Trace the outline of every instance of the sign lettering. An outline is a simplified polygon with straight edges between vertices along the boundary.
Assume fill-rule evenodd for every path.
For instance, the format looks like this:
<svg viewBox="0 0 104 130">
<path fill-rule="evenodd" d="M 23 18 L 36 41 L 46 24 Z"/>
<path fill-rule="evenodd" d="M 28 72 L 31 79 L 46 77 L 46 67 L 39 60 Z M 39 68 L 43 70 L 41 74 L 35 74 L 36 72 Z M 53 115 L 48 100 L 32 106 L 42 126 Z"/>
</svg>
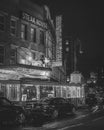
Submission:
<svg viewBox="0 0 104 130">
<path fill-rule="evenodd" d="M 36 25 L 41 26 L 43 28 L 47 29 L 47 24 L 44 22 L 28 14 L 24 12 L 22 12 L 22 19 L 32 23 Z"/>
</svg>

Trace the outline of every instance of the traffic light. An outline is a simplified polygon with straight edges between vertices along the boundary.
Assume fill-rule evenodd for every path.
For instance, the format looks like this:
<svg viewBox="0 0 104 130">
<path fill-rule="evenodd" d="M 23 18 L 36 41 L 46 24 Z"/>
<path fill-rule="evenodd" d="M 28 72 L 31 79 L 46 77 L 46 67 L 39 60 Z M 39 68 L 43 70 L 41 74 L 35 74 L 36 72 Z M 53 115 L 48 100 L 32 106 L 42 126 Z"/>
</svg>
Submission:
<svg viewBox="0 0 104 130">
<path fill-rule="evenodd" d="M 69 42 L 70 41 L 66 40 L 65 45 L 65 52 L 69 52 Z"/>
</svg>

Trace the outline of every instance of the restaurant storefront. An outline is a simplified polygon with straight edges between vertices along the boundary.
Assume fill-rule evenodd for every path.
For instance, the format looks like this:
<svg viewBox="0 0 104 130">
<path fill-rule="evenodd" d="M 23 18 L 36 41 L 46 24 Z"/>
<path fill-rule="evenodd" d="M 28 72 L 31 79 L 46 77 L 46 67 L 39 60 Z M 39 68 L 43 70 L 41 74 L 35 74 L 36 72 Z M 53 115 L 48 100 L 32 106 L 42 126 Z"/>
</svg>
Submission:
<svg viewBox="0 0 104 130">
<path fill-rule="evenodd" d="M 1 71 L 0 76 L 0 78 L 2 74 L 2 77 L 0 81 L 0 96 L 4 96 L 11 100 L 11 101 L 22 102 L 26 101 L 37 100 L 48 97 L 59 97 L 70 98 L 72 102 L 76 105 L 83 105 L 84 103 L 85 95 L 84 90 L 84 86 L 83 86 L 80 84 L 61 84 L 57 82 L 54 82 L 49 80 L 49 76 L 50 70 L 37 70 L 33 72 L 33 69 L 23 69 L 25 72 L 20 68 L 19 67 L 14 69 L 16 70 L 14 71 L 13 72 L 14 68 L 11 69 L 3 72 L 3 68 Z M 25 77 L 27 74 L 27 72 L 29 77 Z M 4 78 L 3 80 L 3 76 L 4 74 Z M 27 70 L 29 71 L 25 71 Z M 6 72 L 6 76 L 5 74 Z M 9 75 L 9 79 L 8 77 Z M 22 73 L 22 76 L 21 74 Z M 39 78 L 36 78 L 37 77 Z"/>
<path fill-rule="evenodd" d="M 29 66 L 27 68 L 23 66 L 19 65 L 20 66 L 11 66 L 7 67 L 7 66 L 0 69 L 0 96 L 4 96 L 8 98 L 9 100 L 14 101 L 21 101 L 32 100 L 39 99 L 38 92 L 39 92 L 38 89 L 38 85 L 32 83 L 35 79 L 36 81 L 40 79 L 41 80 L 47 80 L 45 79 L 49 80 L 50 72 L 51 70 L 47 68 L 42 68 L 36 67 L 35 69 L 35 67 L 30 69 Z M 30 80 L 29 84 L 26 83 L 29 81 L 27 81 L 29 78 Z"/>
<path fill-rule="evenodd" d="M 73 103 L 78 106 L 83 105 L 84 103 L 85 96 L 84 91 L 84 87 L 80 86 L 74 86 L 62 84 L 57 84 L 53 82 L 52 84 L 52 82 L 42 81 L 37 82 L 33 81 L 30 83 L 21 83 L 19 80 L 17 84 L 17 81 L 13 82 L 5 83 L 0 83 L 0 90 L 4 95 L 6 97 L 12 101 L 22 101 L 20 102 L 28 101 L 37 100 L 48 97 L 59 97 L 70 98 Z"/>
</svg>

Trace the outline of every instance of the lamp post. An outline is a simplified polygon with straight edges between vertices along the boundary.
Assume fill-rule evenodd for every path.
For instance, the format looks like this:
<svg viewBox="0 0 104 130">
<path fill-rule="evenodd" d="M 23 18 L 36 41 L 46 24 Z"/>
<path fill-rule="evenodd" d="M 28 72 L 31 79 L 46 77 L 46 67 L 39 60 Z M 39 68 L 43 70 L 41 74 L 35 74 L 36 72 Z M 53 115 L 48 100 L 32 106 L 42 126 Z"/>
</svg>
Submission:
<svg viewBox="0 0 104 130">
<path fill-rule="evenodd" d="M 77 49 L 78 49 L 78 53 L 82 54 L 83 53 L 81 43 L 79 39 L 77 38 L 78 39 L 74 41 L 74 51 L 73 49 L 74 53 L 74 71 L 77 71 L 77 59 L 78 61 L 77 56 L 78 56 L 77 53 Z M 79 48 L 77 48 L 78 46 Z"/>
<path fill-rule="evenodd" d="M 65 49 L 64 62 L 65 72 L 66 78 L 66 82 L 67 82 L 67 78 L 68 70 L 67 72 L 68 67 L 67 69 L 68 65 L 67 67 L 68 60 L 69 50 L 69 40 L 66 40 L 65 43 Z"/>
</svg>

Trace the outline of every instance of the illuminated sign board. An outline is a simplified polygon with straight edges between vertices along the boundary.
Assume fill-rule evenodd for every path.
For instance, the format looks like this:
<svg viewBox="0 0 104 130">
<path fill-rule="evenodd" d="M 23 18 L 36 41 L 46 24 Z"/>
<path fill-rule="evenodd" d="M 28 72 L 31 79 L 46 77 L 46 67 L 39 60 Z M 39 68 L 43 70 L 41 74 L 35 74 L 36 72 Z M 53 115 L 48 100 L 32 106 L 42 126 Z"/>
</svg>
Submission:
<svg viewBox="0 0 104 130">
<path fill-rule="evenodd" d="M 82 77 L 80 73 L 78 74 L 75 73 L 74 75 L 72 72 L 71 77 L 71 82 L 77 83 L 81 83 L 81 79 Z"/>
<path fill-rule="evenodd" d="M 50 76 L 50 71 L 46 70 L 41 70 L 33 69 L 18 67 L 17 68 L 13 67 L 15 68 L 12 68 L 8 69 L 10 68 L 6 69 L 0 69 L 0 80 L 4 80 L 13 79 L 18 80 L 23 77 L 34 78 L 48 79 Z"/>
<path fill-rule="evenodd" d="M 24 12 L 22 12 L 22 19 L 32 23 L 33 24 L 37 25 L 43 28 L 47 29 L 47 24 L 44 22 L 32 16 L 31 15 Z"/>
<path fill-rule="evenodd" d="M 55 65 L 57 66 L 62 66 L 62 16 L 57 16 L 56 19 L 56 62 L 60 62 Z"/>
</svg>

